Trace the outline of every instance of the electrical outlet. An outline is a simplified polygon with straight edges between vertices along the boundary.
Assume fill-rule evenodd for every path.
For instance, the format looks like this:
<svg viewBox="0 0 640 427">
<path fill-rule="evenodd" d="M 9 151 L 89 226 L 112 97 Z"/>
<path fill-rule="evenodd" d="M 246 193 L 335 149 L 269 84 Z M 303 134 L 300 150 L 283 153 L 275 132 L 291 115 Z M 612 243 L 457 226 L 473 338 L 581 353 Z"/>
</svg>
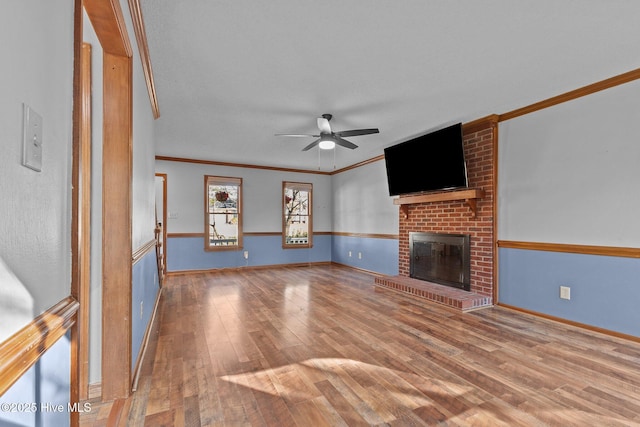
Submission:
<svg viewBox="0 0 640 427">
<path fill-rule="evenodd" d="M 248 259 L 249 257 L 249 253 L 248 251 L 244 251 L 243 255 L 245 259 Z"/>
<path fill-rule="evenodd" d="M 563 299 L 570 300 L 570 287 L 566 286 L 560 286 L 560 298 Z"/>
<path fill-rule="evenodd" d="M 169 212 L 168 214 L 168 218 L 171 219 L 177 219 L 179 216 L 178 212 Z"/>
<path fill-rule="evenodd" d="M 360 252 L 358 252 L 358 259 L 362 259 L 362 253 Z"/>
<path fill-rule="evenodd" d="M 352 257 L 352 251 L 348 251 L 348 256 L 351 257 Z"/>
<path fill-rule="evenodd" d="M 143 301 L 141 301 L 140 304 L 140 319 L 144 318 L 143 317 Z"/>
</svg>

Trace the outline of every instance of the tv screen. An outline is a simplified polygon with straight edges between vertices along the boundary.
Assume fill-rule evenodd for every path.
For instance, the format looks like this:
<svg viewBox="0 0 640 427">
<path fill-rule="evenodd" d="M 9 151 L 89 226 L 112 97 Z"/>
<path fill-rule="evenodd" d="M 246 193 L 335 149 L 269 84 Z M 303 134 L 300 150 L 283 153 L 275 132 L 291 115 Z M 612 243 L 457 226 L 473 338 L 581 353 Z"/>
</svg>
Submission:
<svg viewBox="0 0 640 427">
<path fill-rule="evenodd" d="M 463 150 L 462 125 L 460 123 L 415 138 L 405 142 L 384 149 L 389 193 L 392 196 L 405 194 L 467 187 L 467 173 Z"/>
</svg>

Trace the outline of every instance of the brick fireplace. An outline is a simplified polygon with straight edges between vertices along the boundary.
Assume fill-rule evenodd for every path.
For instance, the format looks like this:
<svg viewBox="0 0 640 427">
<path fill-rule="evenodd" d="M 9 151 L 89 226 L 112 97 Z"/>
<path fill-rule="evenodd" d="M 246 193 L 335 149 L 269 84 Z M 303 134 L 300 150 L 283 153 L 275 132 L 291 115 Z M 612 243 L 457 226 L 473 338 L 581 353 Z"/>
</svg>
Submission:
<svg viewBox="0 0 640 427">
<path fill-rule="evenodd" d="M 467 164 L 469 188 L 484 190 L 483 196 L 475 200 L 475 212 L 465 200 L 447 200 L 426 202 L 403 205 L 399 213 L 399 276 L 376 278 L 376 284 L 428 298 L 437 302 L 463 309 L 475 308 L 492 305 L 494 292 L 494 237 L 493 233 L 494 205 L 495 149 L 497 137 L 497 121 L 495 115 L 462 125 L 465 157 Z M 409 232 L 446 233 L 470 235 L 471 257 L 470 292 L 450 288 L 410 278 L 410 257 Z M 479 301 L 466 303 L 453 301 L 457 298 L 467 301 L 476 297 Z M 416 289 L 409 289 L 414 282 Z"/>
</svg>

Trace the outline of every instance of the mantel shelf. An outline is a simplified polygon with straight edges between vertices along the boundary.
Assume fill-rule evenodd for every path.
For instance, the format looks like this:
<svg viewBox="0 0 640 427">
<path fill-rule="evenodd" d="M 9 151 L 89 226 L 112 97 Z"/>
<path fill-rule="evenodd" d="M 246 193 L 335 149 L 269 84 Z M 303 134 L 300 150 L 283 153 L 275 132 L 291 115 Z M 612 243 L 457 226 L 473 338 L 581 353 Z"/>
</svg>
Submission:
<svg viewBox="0 0 640 427">
<path fill-rule="evenodd" d="M 477 200 L 483 198 L 485 195 L 485 190 L 477 188 L 475 189 L 467 189 L 434 193 L 406 196 L 401 196 L 392 202 L 396 205 L 400 205 L 400 210 L 404 215 L 405 220 L 408 216 L 408 205 L 413 204 L 446 201 L 464 200 L 471 210 L 474 218 L 476 216 L 477 206 Z"/>
</svg>

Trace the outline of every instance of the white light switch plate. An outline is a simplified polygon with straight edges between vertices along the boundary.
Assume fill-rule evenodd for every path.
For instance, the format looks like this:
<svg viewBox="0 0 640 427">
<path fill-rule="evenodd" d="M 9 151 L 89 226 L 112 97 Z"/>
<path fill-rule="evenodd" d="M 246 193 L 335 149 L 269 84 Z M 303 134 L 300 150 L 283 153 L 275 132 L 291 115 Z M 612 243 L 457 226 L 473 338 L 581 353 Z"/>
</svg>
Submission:
<svg viewBox="0 0 640 427">
<path fill-rule="evenodd" d="M 23 165 L 36 171 L 40 172 L 42 168 L 42 143 L 43 139 L 42 126 L 42 117 L 27 105 L 23 103 Z"/>
</svg>

